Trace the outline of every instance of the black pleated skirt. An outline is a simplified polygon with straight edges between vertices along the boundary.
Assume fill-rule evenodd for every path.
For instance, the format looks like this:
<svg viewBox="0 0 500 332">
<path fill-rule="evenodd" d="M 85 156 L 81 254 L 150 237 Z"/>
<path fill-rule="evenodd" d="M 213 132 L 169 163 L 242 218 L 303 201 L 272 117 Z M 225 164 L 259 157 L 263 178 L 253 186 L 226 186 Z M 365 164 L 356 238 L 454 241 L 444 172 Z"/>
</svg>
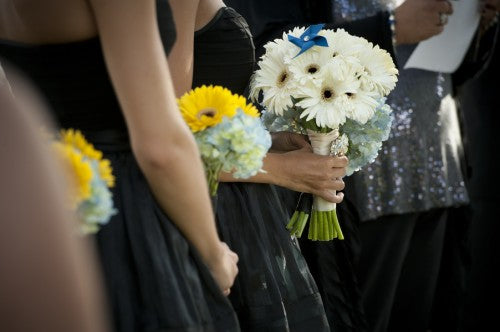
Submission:
<svg viewBox="0 0 500 332">
<path fill-rule="evenodd" d="M 221 237 L 239 256 L 239 272 L 229 297 L 238 315 L 242 331 L 329 331 L 322 300 L 305 260 L 295 239 L 291 237 L 285 227 L 288 220 L 288 215 L 283 207 L 275 187 L 264 184 L 240 183 L 220 183 L 217 200 L 217 221 Z"/>
<path fill-rule="evenodd" d="M 96 238 L 108 293 L 116 331 L 129 332 L 150 331 L 240 331 L 236 315 L 229 300 L 222 294 L 207 268 L 203 263 L 195 250 L 187 241 L 156 202 L 145 179 L 129 149 L 113 148 L 98 145 L 97 148 L 105 151 L 105 157 L 111 160 L 113 171 L 117 181 L 113 194 L 118 213 L 97 233 Z"/>
</svg>

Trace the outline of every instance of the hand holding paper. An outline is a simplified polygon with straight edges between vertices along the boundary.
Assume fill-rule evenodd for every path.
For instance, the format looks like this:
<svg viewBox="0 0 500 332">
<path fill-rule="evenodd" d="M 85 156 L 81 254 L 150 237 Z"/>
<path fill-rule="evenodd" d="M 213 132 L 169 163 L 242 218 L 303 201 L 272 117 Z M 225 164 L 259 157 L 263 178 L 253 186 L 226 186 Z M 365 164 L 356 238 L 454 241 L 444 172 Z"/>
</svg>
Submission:
<svg viewBox="0 0 500 332">
<path fill-rule="evenodd" d="M 450 1 L 446 0 L 407 0 L 405 1 L 399 1 L 395 10 L 396 32 L 396 40 L 398 45 L 403 44 L 415 44 L 441 33 L 445 27 L 440 20 L 440 16 L 445 18 L 453 13 L 453 7 Z"/>
<path fill-rule="evenodd" d="M 478 0 L 458 0 L 453 2 L 453 14 L 449 16 L 448 22 L 444 28 L 442 33 L 420 43 L 416 48 L 403 68 L 415 68 L 446 73 L 451 73 L 455 71 L 463 60 L 475 33 L 479 23 L 480 17 Z"/>
</svg>

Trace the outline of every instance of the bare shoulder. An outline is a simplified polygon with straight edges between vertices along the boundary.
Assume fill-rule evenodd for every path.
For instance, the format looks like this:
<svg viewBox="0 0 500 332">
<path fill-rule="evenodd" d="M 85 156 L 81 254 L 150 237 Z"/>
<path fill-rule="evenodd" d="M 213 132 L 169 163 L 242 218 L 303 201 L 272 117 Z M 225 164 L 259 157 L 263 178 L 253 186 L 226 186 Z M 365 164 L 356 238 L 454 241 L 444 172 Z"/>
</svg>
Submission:
<svg viewBox="0 0 500 332">
<path fill-rule="evenodd" d="M 221 0 L 193 0 L 189 1 L 183 0 L 170 0 L 170 5 L 174 14 L 176 25 L 185 24 L 189 21 L 189 24 L 194 24 L 194 31 L 199 30 L 205 26 L 216 14 L 219 9 L 225 6 L 224 2 Z"/>
<path fill-rule="evenodd" d="M 199 0 L 199 4 L 196 17 L 196 30 L 202 29 L 216 14 L 220 8 L 225 7 L 225 3 L 221 0 Z"/>
<path fill-rule="evenodd" d="M 97 32 L 91 9 L 87 0 L 0 0 L 0 38 L 35 44 L 56 43 L 87 39 L 95 36 Z"/>
</svg>

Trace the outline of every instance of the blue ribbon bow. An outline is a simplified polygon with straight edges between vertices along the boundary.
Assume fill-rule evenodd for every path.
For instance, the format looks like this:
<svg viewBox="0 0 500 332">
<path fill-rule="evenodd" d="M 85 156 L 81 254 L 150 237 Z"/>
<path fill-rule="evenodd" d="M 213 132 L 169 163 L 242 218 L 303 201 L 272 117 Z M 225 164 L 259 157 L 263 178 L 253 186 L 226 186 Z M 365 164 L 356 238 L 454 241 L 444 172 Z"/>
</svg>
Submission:
<svg viewBox="0 0 500 332">
<path fill-rule="evenodd" d="M 297 46 L 301 49 L 299 53 L 294 57 L 296 57 L 303 53 L 309 49 L 316 45 L 317 46 L 328 47 L 328 43 L 325 37 L 318 35 L 319 31 L 323 28 L 324 24 L 318 24 L 309 26 L 299 38 L 293 36 L 289 34 L 288 36 L 288 40 Z"/>
</svg>

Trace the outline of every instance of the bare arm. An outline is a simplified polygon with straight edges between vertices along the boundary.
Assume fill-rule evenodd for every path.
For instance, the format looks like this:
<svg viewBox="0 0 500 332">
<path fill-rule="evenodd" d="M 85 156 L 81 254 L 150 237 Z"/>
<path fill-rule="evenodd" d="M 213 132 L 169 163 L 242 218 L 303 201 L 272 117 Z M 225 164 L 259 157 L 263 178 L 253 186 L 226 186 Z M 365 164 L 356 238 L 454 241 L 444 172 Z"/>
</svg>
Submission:
<svg viewBox="0 0 500 332">
<path fill-rule="evenodd" d="M 54 162 L 51 151 L 43 143 L 39 132 L 42 121 L 14 102 L 6 86 L 0 82 L 0 176 L 0 228 L 0 265 L 2 269 L 0 276 L 0 331 L 12 331 L 95 332 L 108 331 L 106 324 L 106 314 L 98 270 L 91 244 L 77 234 L 77 222 L 64 205 L 67 195 L 62 184 L 61 176 L 62 172 Z M 17 94 L 25 106 L 29 100 L 25 95 Z"/>
<path fill-rule="evenodd" d="M 190 90 L 192 86 L 193 76 L 194 47 L 194 35 L 196 31 L 204 27 L 210 21 L 220 8 L 225 6 L 221 0 L 193 0 L 189 1 L 183 0 L 169 0 L 171 6 L 175 23 L 176 24 L 177 36 L 176 42 L 168 57 L 171 72 L 175 87 L 176 95 L 179 97 L 186 92 Z"/>
<path fill-rule="evenodd" d="M 133 151 L 159 203 L 190 242 L 197 248 L 219 283 L 222 289 L 230 287 L 237 272 L 236 257 L 218 238 L 202 165 L 195 142 L 177 108 L 166 57 L 160 40 L 155 13 L 155 2 L 151 0 L 91 0 L 108 69 L 128 126 Z"/>
<path fill-rule="evenodd" d="M 338 191 L 343 190 L 345 185 L 342 179 L 346 172 L 347 158 L 343 157 L 322 156 L 313 153 L 308 147 L 282 153 L 275 153 L 269 152 L 264 159 L 263 172 L 256 175 L 248 179 L 237 179 L 228 173 L 221 173 L 220 180 L 224 182 L 243 182 L 266 183 L 278 185 L 299 192 L 307 192 L 320 196 L 326 200 L 336 203 L 340 203 L 343 199 L 343 193 L 338 192 L 334 195 L 331 191 Z"/>
<path fill-rule="evenodd" d="M 176 27 L 177 35 L 176 41 L 168 57 L 169 66 L 171 71 L 177 97 L 179 97 L 191 89 L 193 78 L 194 40 L 195 25 L 196 25 L 195 19 L 199 4 L 199 0 L 188 1 L 184 0 L 171 0 L 170 3 Z"/>
</svg>

